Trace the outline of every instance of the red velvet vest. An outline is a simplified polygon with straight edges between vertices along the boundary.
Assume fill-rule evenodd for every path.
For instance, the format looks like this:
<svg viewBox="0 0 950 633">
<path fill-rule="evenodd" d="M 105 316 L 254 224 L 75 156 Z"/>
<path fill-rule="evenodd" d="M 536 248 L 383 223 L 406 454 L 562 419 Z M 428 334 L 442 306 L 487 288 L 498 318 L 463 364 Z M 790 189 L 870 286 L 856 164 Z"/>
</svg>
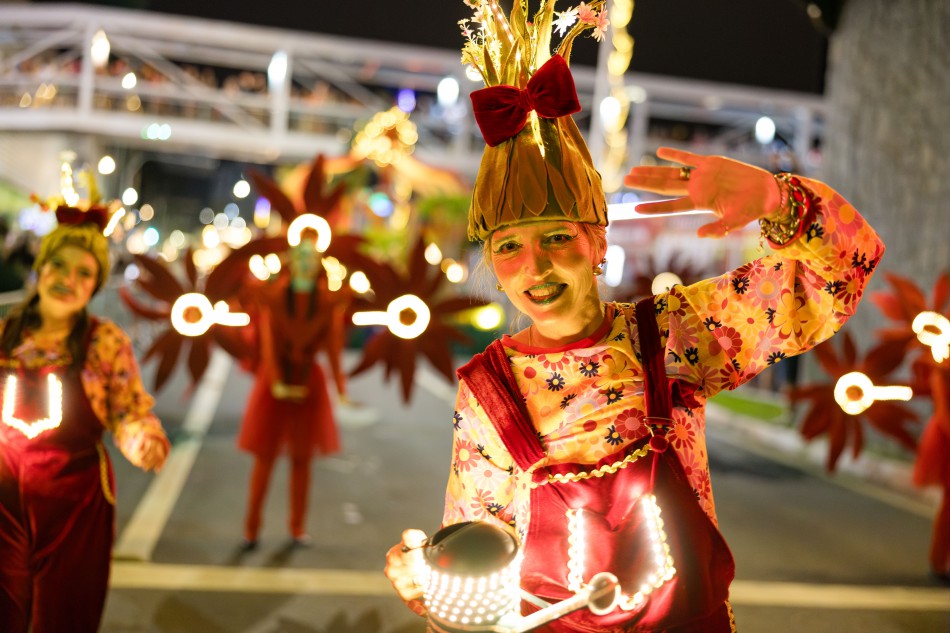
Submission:
<svg viewBox="0 0 950 633">
<path fill-rule="evenodd" d="M 700 506 L 674 451 L 666 450 L 665 434 L 671 420 L 672 404 L 652 298 L 637 303 L 636 310 L 641 355 L 645 372 L 646 419 L 655 434 L 593 464 L 562 464 L 530 470 L 546 454 L 528 415 L 502 345 L 497 340 L 457 373 L 472 389 L 519 468 L 532 473 L 531 517 L 525 537 L 521 581 L 522 589 L 551 603 L 566 599 L 598 572 L 609 571 L 620 579 L 623 605 L 600 617 L 583 608 L 538 630 L 553 633 L 644 631 L 727 633 L 734 629 L 726 602 L 735 564 L 724 539 Z M 524 614 L 538 609 L 523 602 Z M 659 522 L 654 508 L 659 508 Z"/>
</svg>

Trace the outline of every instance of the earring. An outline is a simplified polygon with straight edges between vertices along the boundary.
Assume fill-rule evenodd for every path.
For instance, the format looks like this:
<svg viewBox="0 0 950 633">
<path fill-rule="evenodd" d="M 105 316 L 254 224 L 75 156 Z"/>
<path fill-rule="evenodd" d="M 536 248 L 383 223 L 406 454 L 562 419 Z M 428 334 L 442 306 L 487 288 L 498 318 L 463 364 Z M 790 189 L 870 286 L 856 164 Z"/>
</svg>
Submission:
<svg viewBox="0 0 950 633">
<path fill-rule="evenodd" d="M 604 258 L 600 264 L 596 265 L 593 269 L 593 276 L 600 276 L 605 272 L 603 267 L 606 263 L 606 258 Z"/>
<path fill-rule="evenodd" d="M 496 289 L 500 292 L 504 292 L 504 290 L 501 284 L 500 283 L 496 283 Z"/>
</svg>

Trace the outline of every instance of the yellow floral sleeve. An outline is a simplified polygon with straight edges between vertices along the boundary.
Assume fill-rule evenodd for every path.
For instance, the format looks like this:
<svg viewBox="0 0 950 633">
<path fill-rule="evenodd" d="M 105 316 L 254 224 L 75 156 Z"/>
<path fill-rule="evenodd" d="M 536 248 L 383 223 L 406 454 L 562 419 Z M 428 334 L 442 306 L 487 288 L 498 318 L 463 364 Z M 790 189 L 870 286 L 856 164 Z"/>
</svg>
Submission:
<svg viewBox="0 0 950 633">
<path fill-rule="evenodd" d="M 678 286 L 656 299 L 660 328 L 667 336 L 667 372 L 700 387 L 707 397 L 723 389 L 733 389 L 770 365 L 808 350 L 833 335 L 855 311 L 866 285 L 884 252 L 884 245 L 874 231 L 847 201 L 824 183 L 802 179 L 815 199 L 816 214 L 802 236 L 779 251 L 746 264 L 727 274 L 688 286 Z"/>
<path fill-rule="evenodd" d="M 487 521 L 510 531 L 515 522 L 509 511 L 514 493 L 513 461 L 490 421 L 464 381 L 460 381 L 455 412 L 453 418 L 454 429 L 451 467 L 447 486 L 443 525 L 449 525 L 465 521 Z"/>
<path fill-rule="evenodd" d="M 93 410 L 108 431 L 112 433 L 117 447 L 130 462 L 141 467 L 132 448 L 146 436 L 151 436 L 164 442 L 167 448 L 168 441 L 158 419 L 152 411 L 154 400 L 144 387 L 129 338 L 114 322 L 102 319 L 96 328 L 90 342 L 82 374 L 83 386 Z"/>
</svg>

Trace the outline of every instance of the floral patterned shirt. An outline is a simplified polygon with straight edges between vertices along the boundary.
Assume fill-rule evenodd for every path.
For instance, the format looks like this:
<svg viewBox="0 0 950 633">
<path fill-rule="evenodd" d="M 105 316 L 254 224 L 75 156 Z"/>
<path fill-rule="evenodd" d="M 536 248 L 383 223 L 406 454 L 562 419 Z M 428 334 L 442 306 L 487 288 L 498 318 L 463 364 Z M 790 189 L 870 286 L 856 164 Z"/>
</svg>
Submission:
<svg viewBox="0 0 950 633">
<path fill-rule="evenodd" d="M 131 449 L 145 433 L 165 439 L 165 434 L 158 419 L 152 411 L 154 400 L 143 386 L 134 352 L 127 334 L 109 319 L 97 318 L 98 324 L 93 332 L 81 374 L 82 385 L 91 407 L 105 429 L 112 433 L 117 447 L 135 466 L 140 466 Z M 51 366 L 68 366 L 72 359 L 64 343 L 41 345 L 27 332 L 20 345 L 13 350 L 12 358 L 2 360 L 2 366 L 35 369 Z"/>
<path fill-rule="evenodd" d="M 834 334 L 853 313 L 885 247 L 873 230 L 842 196 L 820 182 L 802 179 L 818 203 L 815 219 L 800 238 L 776 252 L 746 264 L 729 273 L 655 296 L 654 304 L 666 358 L 666 374 L 677 383 L 672 427 L 667 436 L 682 463 L 700 505 L 715 524 L 716 518 L 705 439 L 705 400 L 723 389 L 734 389 L 776 361 L 804 352 Z M 594 338 L 553 350 L 527 347 L 506 336 L 502 342 L 546 456 L 532 468 L 560 463 L 590 464 L 619 451 L 650 433 L 643 421 L 645 413 L 643 378 L 635 313 L 631 304 L 608 304 L 607 321 Z M 522 540 L 530 518 L 530 476 L 519 469 L 467 384 L 461 381 L 456 402 L 451 470 L 447 486 L 443 525 L 481 519 L 516 531 Z"/>
</svg>

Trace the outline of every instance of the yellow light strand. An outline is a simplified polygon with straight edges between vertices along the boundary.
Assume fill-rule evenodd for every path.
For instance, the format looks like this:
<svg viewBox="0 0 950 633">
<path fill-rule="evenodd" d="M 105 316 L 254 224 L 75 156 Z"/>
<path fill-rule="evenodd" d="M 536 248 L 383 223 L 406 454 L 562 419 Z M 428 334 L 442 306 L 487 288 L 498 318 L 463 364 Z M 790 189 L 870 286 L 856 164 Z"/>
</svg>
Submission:
<svg viewBox="0 0 950 633">
<path fill-rule="evenodd" d="M 627 134 L 625 128 L 630 106 L 630 100 L 626 93 L 624 78 L 632 57 L 634 41 L 627 31 L 627 26 L 632 16 L 634 4 L 632 0 L 615 0 L 610 7 L 610 18 L 611 40 L 613 49 L 608 56 L 607 66 L 611 96 L 617 100 L 619 106 L 616 118 L 610 126 L 605 125 L 605 143 L 607 148 L 601 171 L 604 189 L 609 193 L 618 190 L 622 183 L 621 175 L 623 167 L 627 161 Z"/>
</svg>

